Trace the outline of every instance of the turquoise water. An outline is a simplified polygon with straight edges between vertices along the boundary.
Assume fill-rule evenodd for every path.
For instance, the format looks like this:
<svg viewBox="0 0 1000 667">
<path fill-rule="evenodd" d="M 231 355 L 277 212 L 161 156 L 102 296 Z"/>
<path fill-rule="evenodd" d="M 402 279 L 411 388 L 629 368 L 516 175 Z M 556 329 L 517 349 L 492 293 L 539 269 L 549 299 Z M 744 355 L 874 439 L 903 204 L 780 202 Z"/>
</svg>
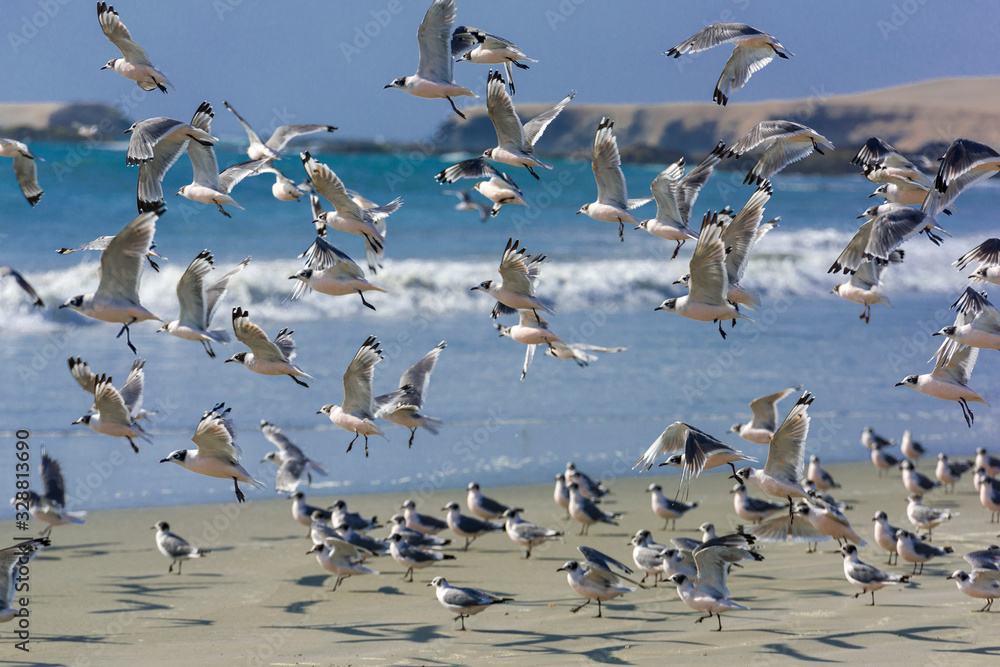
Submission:
<svg viewBox="0 0 1000 667">
<path fill-rule="evenodd" d="M 966 455 L 980 445 L 995 448 L 999 424 L 988 406 L 974 406 L 976 426 L 967 429 L 958 407 L 892 385 L 910 373 L 928 372 L 938 339 L 929 335 L 954 319 L 949 307 L 965 284 L 950 262 L 988 236 L 997 236 L 992 182 L 962 195 L 956 215 L 940 222 L 954 235 L 939 248 L 919 237 L 907 242 L 905 263 L 885 273 L 886 290 L 895 307 L 876 306 L 869 326 L 858 320 L 861 308 L 829 293 L 839 279 L 825 272 L 854 231 L 874 186 L 860 177 L 777 176 L 765 217 L 781 216 L 780 227 L 759 243 L 743 283 L 762 290 L 764 307 L 722 340 L 714 326 L 652 311 L 664 298 L 680 294 L 672 283 L 686 271 L 692 245 L 667 262 L 674 245 L 630 229 L 620 244 L 615 227 L 573 213 L 596 194 L 589 161 L 560 161 L 536 183 L 527 173 L 512 172 L 532 206 L 506 208 L 482 225 L 473 213 L 452 210 L 455 198 L 442 194 L 432 175 L 463 156 L 318 154 L 347 184 L 380 204 L 402 195 L 403 207 L 389 218 L 385 268 L 370 280 L 391 291 L 367 296 L 378 312 L 363 308 L 357 298 L 313 294 L 290 302 L 291 276 L 314 235 L 307 202 L 279 202 L 270 195 L 270 177 L 246 179 L 232 194 L 246 208 L 227 220 L 213 208 L 170 196 L 191 176 L 186 158 L 179 161 L 163 183 L 169 212 L 157 223 L 156 247 L 168 259 L 160 273 L 145 272 L 140 290 L 144 305 L 167 320 L 177 317 L 175 283 L 189 262 L 205 247 L 213 252 L 220 275 L 250 254 L 253 261 L 234 280 L 215 324 L 228 327 L 230 308 L 240 305 L 271 335 L 284 326 L 295 330 L 299 365 L 315 378 L 305 390 L 286 378 L 258 376 L 223 360 L 243 347 L 216 345 L 219 358 L 211 359 L 194 343 L 155 333 L 155 323 L 135 325 L 132 339 L 147 362 L 145 408 L 159 410 L 151 429 L 154 441 L 135 456 L 126 442 L 71 425 L 91 404 L 68 372 L 66 358 L 79 355 L 97 371 L 124 378 L 133 358 L 113 326 L 54 308 L 71 296 L 96 289 L 97 252 L 60 256 L 53 250 L 119 231 L 134 215 L 136 170 L 124 165 L 125 144 L 95 148 L 42 143 L 32 148 L 47 160 L 38 173 L 46 194 L 34 210 L 26 205 L 12 178 L 0 179 L 1 262 L 21 271 L 46 300 L 44 311 L 34 311 L 9 280 L 0 283 L 0 356 L 7 380 L 0 389 L 3 469 L 13 469 L 15 430 L 29 430 L 34 454 L 42 443 L 62 463 L 72 507 L 82 509 L 232 500 L 232 485 L 156 461 L 187 444 L 202 413 L 220 401 L 231 407 L 247 469 L 273 486 L 273 465 L 257 463 L 270 447 L 257 429 L 261 419 L 270 420 L 331 471 L 310 493 L 334 494 L 444 487 L 547 481 L 570 460 L 598 477 L 623 476 L 667 424 L 682 419 L 763 460 L 764 448 L 725 434 L 731 424 L 748 419 L 750 399 L 798 383 L 816 394 L 808 449 L 828 461 L 866 458 L 858 436 L 866 425 L 897 439 L 906 427 L 930 450 Z M 343 399 L 342 373 L 368 334 L 380 339 L 387 358 L 376 368 L 376 393 L 396 387 L 400 373 L 443 339 L 448 343 L 430 385 L 424 412 L 446 422 L 438 437 L 421 430 L 408 450 L 406 430 L 385 423 L 387 441 L 372 439 L 367 460 L 361 447 L 344 454 L 351 437 L 315 411 Z M 548 256 L 538 293 L 556 308 L 550 326 L 567 341 L 630 347 L 583 368 L 538 353 L 524 383 L 518 380 L 525 347 L 497 336 L 488 314 L 493 304 L 470 287 L 493 277 L 508 237 Z M 736 172 L 714 174 L 694 209 L 740 207 L 754 190 Z M 991 401 L 998 395 L 997 354 L 984 352 L 970 384 Z M 658 166 L 630 166 L 625 169 L 633 197 L 645 194 Z M 331 242 L 363 263 L 361 238 L 331 231 Z M 301 162 L 291 154 L 278 165 L 292 178 L 302 178 Z M 241 156 L 233 147 L 219 150 L 219 164 L 234 164 Z M 639 217 L 653 216 L 652 204 Z"/>
</svg>

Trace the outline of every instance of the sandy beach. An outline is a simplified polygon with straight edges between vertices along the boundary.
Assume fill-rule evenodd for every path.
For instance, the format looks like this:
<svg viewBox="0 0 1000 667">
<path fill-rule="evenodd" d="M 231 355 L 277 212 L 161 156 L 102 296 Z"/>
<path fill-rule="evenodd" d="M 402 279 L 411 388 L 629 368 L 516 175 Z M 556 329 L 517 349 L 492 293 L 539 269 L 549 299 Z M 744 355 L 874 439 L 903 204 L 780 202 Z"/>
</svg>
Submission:
<svg viewBox="0 0 1000 667">
<path fill-rule="evenodd" d="M 696 526 L 707 520 L 721 527 L 736 524 L 727 475 L 708 473 L 692 482 L 690 498 L 701 504 L 668 532 L 651 512 L 645 487 L 657 480 L 671 493 L 678 478 L 654 475 L 614 480 L 607 508 L 626 513 L 619 526 L 595 525 L 586 538 L 552 501 L 550 485 L 483 489 L 487 495 L 525 507 L 524 518 L 568 531 L 565 540 L 536 549 L 529 560 L 503 533 L 481 537 L 468 551 L 450 550 L 458 559 L 417 571 L 413 584 L 400 579 L 404 569 L 387 556 L 368 561 L 383 575 L 348 578 L 336 592 L 329 592 L 334 581 L 307 552 L 311 545 L 304 527 L 292 520 L 289 501 L 252 493 L 247 505 L 223 504 L 93 512 L 84 526 L 60 526 L 53 530 L 53 545 L 32 562 L 30 573 L 30 654 L 15 650 L 11 624 L 1 628 L 3 659 L 18 664 L 173 664 L 232 665 L 467 664 L 503 660 L 518 664 L 649 664 L 670 657 L 681 664 L 708 664 L 725 657 L 741 665 L 813 661 L 881 663 L 911 659 L 927 664 L 965 664 L 985 660 L 997 650 L 995 615 L 970 613 L 982 604 L 959 593 L 947 574 L 967 566 L 960 555 L 995 542 L 997 530 L 964 479 L 955 495 L 930 494 L 926 504 L 958 510 L 962 515 L 935 531 L 934 544 L 954 546 L 955 555 L 929 563 L 911 586 L 878 592 L 876 607 L 868 607 L 845 580 L 835 541 L 821 544 L 818 554 L 806 554 L 802 544 L 765 544 L 765 562 L 748 562 L 728 580 L 733 599 L 751 608 L 723 615 L 723 632 L 712 632 L 715 623 L 694 624 L 697 615 L 680 601 L 672 584 L 639 590 L 606 604 L 600 620 L 592 604 L 574 615 L 569 608 L 581 603 L 557 568 L 578 556 L 576 545 L 587 544 L 632 565 L 629 538 L 639 528 L 649 528 L 661 543 L 676 535 L 697 536 Z M 879 480 L 870 464 L 829 465 L 828 470 L 845 485 L 836 495 L 857 507 L 847 514 L 860 534 L 871 540 L 871 515 L 884 508 L 893 524 L 906 527 L 904 490 L 898 476 Z M 466 620 L 467 632 L 461 632 L 426 584 L 435 577 L 517 598 Z M 166 519 L 174 532 L 215 552 L 202 559 L 185 562 L 182 576 L 167 573 L 168 561 L 155 549 L 152 524 Z M 348 497 L 350 509 L 387 518 L 410 494 L 402 493 Z M 449 500 L 459 501 L 465 513 L 464 490 L 443 490 L 414 496 L 423 511 L 434 514 Z M 886 555 L 875 545 L 862 549 L 863 561 L 884 564 Z M 314 497 L 312 503 L 328 505 L 335 497 Z M 14 536 L 14 524 L 5 521 L 3 535 Z M 912 566 L 885 568 L 904 573 Z"/>
</svg>

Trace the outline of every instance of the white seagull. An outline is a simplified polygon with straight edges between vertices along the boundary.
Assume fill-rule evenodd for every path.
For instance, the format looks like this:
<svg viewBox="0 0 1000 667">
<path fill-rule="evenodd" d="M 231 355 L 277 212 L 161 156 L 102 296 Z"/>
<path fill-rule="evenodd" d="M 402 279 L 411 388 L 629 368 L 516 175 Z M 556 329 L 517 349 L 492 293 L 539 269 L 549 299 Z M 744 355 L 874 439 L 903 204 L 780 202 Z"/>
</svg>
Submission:
<svg viewBox="0 0 1000 667">
<path fill-rule="evenodd" d="M 673 455 L 677 457 L 676 462 L 683 470 L 682 482 L 691 477 L 698 477 L 703 470 L 726 465 L 731 465 L 737 461 L 752 461 L 756 462 L 756 458 L 749 457 L 723 443 L 712 436 L 692 426 L 679 421 L 673 423 L 664 430 L 633 467 L 648 471 L 659 455 Z M 661 465 L 674 464 L 669 458 L 667 463 Z"/>
<path fill-rule="evenodd" d="M 744 606 L 731 601 L 727 584 L 728 572 L 730 565 L 746 559 L 763 560 L 763 556 L 744 548 L 719 545 L 706 545 L 694 550 L 693 556 L 697 569 L 697 576 L 693 579 L 684 574 L 674 574 L 668 579 L 677 585 L 677 591 L 683 602 L 693 610 L 705 612 L 706 616 L 700 617 L 694 622 L 699 623 L 715 615 L 719 621 L 717 631 L 721 631 L 721 613 L 736 609 L 749 609 Z M 750 545 L 754 538 L 750 537 Z"/>
<path fill-rule="evenodd" d="M 156 222 L 165 211 L 162 207 L 157 210 L 139 214 L 118 233 L 101 255 L 100 281 L 96 293 L 76 295 L 58 307 L 69 308 L 89 317 L 107 322 L 119 323 L 123 325 L 116 337 L 125 333 L 128 347 L 135 353 L 136 349 L 130 339 L 130 325 L 145 320 L 163 320 L 140 305 L 138 293 L 139 282 L 147 253 L 150 249 L 155 231 Z"/>
<path fill-rule="evenodd" d="M 721 238 L 726 224 L 717 214 L 705 216 L 696 247 L 689 264 L 690 275 L 688 295 L 667 299 L 654 309 L 674 313 L 698 321 L 709 321 L 718 322 L 718 330 L 725 340 L 726 335 L 722 328 L 722 320 L 750 319 L 739 313 L 734 306 L 727 301 L 728 283 L 726 263 L 726 247 Z"/>
<path fill-rule="evenodd" d="M 515 543 L 526 548 L 525 559 L 530 558 L 532 548 L 550 540 L 559 539 L 564 535 L 563 531 L 548 529 L 522 519 L 517 508 L 509 508 L 501 515 L 505 520 L 505 531 L 510 539 Z"/>
<path fill-rule="evenodd" d="M 540 310 L 551 313 L 551 309 L 537 298 L 535 294 L 541 265 L 547 257 L 541 254 L 533 256 L 528 255 L 525 247 L 519 247 L 519 240 L 509 238 L 498 269 L 502 279 L 499 283 L 492 280 L 485 280 L 469 291 L 482 291 L 497 300 L 491 315 L 495 319 L 500 315 L 514 314 L 515 310 L 524 309 L 534 311 Z"/>
<path fill-rule="evenodd" d="M 844 574 L 848 582 L 861 590 L 854 597 L 856 598 L 865 593 L 871 592 L 872 600 L 871 606 L 875 606 L 874 592 L 888 585 L 909 584 L 910 575 L 901 575 L 885 572 L 869 564 L 863 562 L 859 559 L 857 547 L 852 544 L 847 544 L 838 551 L 844 555 Z"/>
<path fill-rule="evenodd" d="M 768 120 L 760 123 L 747 132 L 740 140 L 727 149 L 726 156 L 740 157 L 747 152 L 761 146 L 765 146 L 763 153 L 746 176 L 743 182 L 757 184 L 770 179 L 788 165 L 806 157 L 814 151 L 824 154 L 820 147 L 833 150 L 834 146 L 824 137 L 805 125 L 785 120 Z"/>
<path fill-rule="evenodd" d="M 1000 311 L 989 301 L 985 292 L 978 293 L 968 286 L 952 307 L 959 309 L 954 325 L 948 326 L 931 335 L 941 335 L 959 345 L 967 345 L 975 348 L 1000 350 Z"/>
<path fill-rule="evenodd" d="M 419 48 L 419 59 L 416 74 L 397 78 L 383 88 L 398 88 L 411 95 L 424 98 L 446 98 L 456 113 L 465 120 L 466 116 L 457 108 L 452 98 L 458 96 L 479 97 L 470 90 L 455 83 L 453 73 L 454 62 L 451 53 L 451 34 L 457 11 L 454 0 L 433 0 L 418 29 L 417 37 Z"/>
<path fill-rule="evenodd" d="M 503 64 L 510 84 L 510 94 L 515 95 L 515 89 L 512 77 L 512 65 L 516 66 L 521 69 L 530 69 L 530 67 L 519 61 L 537 62 L 537 60 L 527 57 L 519 47 L 508 40 L 473 27 L 459 26 L 452 33 L 451 47 L 452 57 L 458 56 L 456 62 L 467 62 L 481 64 Z"/>
<path fill-rule="evenodd" d="M 250 352 L 240 352 L 227 359 L 226 363 L 235 362 L 258 374 L 267 375 L 287 375 L 297 384 L 308 388 L 308 384 L 298 379 L 300 377 L 313 378 L 292 362 L 296 356 L 295 342 L 291 337 L 292 331 L 282 328 L 272 341 L 260 327 L 249 320 L 249 313 L 240 307 L 235 307 L 232 313 L 232 321 L 236 338 L 245 345 L 250 348 Z"/>
<path fill-rule="evenodd" d="M 472 588 L 463 588 L 452 586 L 444 577 L 436 577 L 427 585 L 435 587 L 437 600 L 449 611 L 458 614 L 453 620 L 461 620 L 460 630 L 465 631 L 464 618 L 481 612 L 491 605 L 514 601 L 512 597 L 503 597 Z"/>
<path fill-rule="evenodd" d="M 175 564 L 178 568 L 177 575 L 181 575 L 182 561 L 194 558 L 201 558 L 212 550 L 192 547 L 186 540 L 171 532 L 169 524 L 165 521 L 159 521 L 150 528 L 157 531 L 155 541 L 160 552 L 166 557 L 172 560 L 167 573 L 171 572 Z"/>
<path fill-rule="evenodd" d="M 364 291 L 388 292 L 387 290 L 371 283 L 365 278 L 364 271 L 347 255 L 326 241 L 321 236 L 317 236 L 315 241 L 303 254 L 307 259 L 307 267 L 288 278 L 300 281 L 296 285 L 290 298 L 295 299 L 312 289 L 324 294 L 339 296 L 357 293 L 365 307 L 375 310 L 375 307 L 364 298 Z"/>
<path fill-rule="evenodd" d="M 79 524 L 85 523 L 86 511 L 69 511 L 65 509 L 65 485 L 59 462 L 49 456 L 43 445 L 40 449 L 41 462 L 39 469 L 42 482 L 42 490 L 41 494 L 29 489 L 26 493 L 26 499 L 15 497 L 10 503 L 20 510 L 27 502 L 27 510 L 31 517 L 49 525 L 39 534 L 44 537 L 48 537 L 53 527 L 58 525 Z"/>
<path fill-rule="evenodd" d="M 371 569 L 363 565 L 363 550 L 343 540 L 327 536 L 321 544 L 315 544 L 307 554 L 316 553 L 317 561 L 323 568 L 338 576 L 331 591 L 335 591 L 344 579 L 355 575 L 380 574 L 380 572 Z"/>
<path fill-rule="evenodd" d="M 792 497 L 808 498 L 808 494 L 799 482 L 804 472 L 804 456 L 810 421 L 808 408 L 815 398 L 807 391 L 798 400 L 770 440 L 768 457 L 763 469 L 744 468 L 735 473 L 733 478 L 742 483 L 750 483 L 768 495 L 780 498 L 787 498 L 791 506 Z"/>
<path fill-rule="evenodd" d="M 728 432 L 738 434 L 741 438 L 757 444 L 768 445 L 778 424 L 778 416 L 777 403 L 790 394 L 801 389 L 801 385 L 796 385 L 771 394 L 754 399 L 749 405 L 753 414 L 751 422 L 743 424 L 734 424 Z"/>
<path fill-rule="evenodd" d="M 263 142 L 251 127 L 235 110 L 227 101 L 223 100 L 224 107 L 234 114 L 246 132 L 250 141 L 247 153 L 250 160 L 271 159 L 277 159 L 290 141 L 296 137 L 319 132 L 334 132 L 340 128 L 334 126 L 314 124 L 299 124 L 283 125 L 275 128 L 267 141 Z"/>
<path fill-rule="evenodd" d="M 315 160 L 308 152 L 303 152 L 301 156 L 305 170 L 316 191 L 334 205 L 336 213 L 323 212 L 316 216 L 314 223 L 322 223 L 337 230 L 362 236 L 366 239 L 366 255 L 369 267 L 374 273 L 381 265 L 381 260 L 384 255 L 385 235 L 385 218 L 400 207 L 402 199 L 398 198 L 381 207 L 364 207 L 356 202 L 348 193 L 341 179 L 326 165 Z"/>
<path fill-rule="evenodd" d="M 193 183 L 181 187 L 176 194 L 197 202 L 216 205 L 219 211 L 227 218 L 232 217 L 223 207 L 224 204 L 244 210 L 230 195 L 233 188 L 245 178 L 255 174 L 273 158 L 267 157 L 262 159 L 245 161 L 229 167 L 220 173 L 213 145 L 196 141 L 188 143 L 187 150 L 193 169 Z M 211 121 L 214 117 L 214 110 L 205 102 L 192 120 L 191 126 L 211 134 Z"/>
<path fill-rule="evenodd" d="M 207 354 L 212 358 L 216 356 L 211 346 L 212 341 L 224 344 L 228 343 L 230 339 L 227 331 L 223 329 L 209 329 L 211 321 L 218 304 L 228 288 L 230 279 L 248 265 L 250 256 L 211 285 L 205 285 L 208 274 L 214 267 L 213 257 L 208 250 L 203 250 L 189 265 L 177 283 L 176 292 L 180 306 L 179 319 L 167 323 L 160 327 L 156 332 L 165 332 L 182 339 L 201 342 Z"/>
<path fill-rule="evenodd" d="M 523 166 L 536 180 L 540 178 L 534 170 L 536 166 L 551 170 L 553 165 L 538 160 L 533 154 L 534 146 L 541 137 L 547 127 L 575 96 L 576 92 L 572 92 L 554 107 L 533 118 L 523 125 L 518 117 L 500 72 L 491 70 L 488 77 L 487 109 L 488 115 L 494 126 L 498 142 L 496 147 L 485 150 L 481 157 L 513 166 Z"/>
<path fill-rule="evenodd" d="M 323 465 L 311 459 L 281 431 L 279 427 L 265 420 L 261 420 L 261 431 L 265 438 L 279 449 L 267 453 L 260 462 L 270 461 L 279 467 L 276 477 L 275 490 L 279 492 L 295 493 L 304 477 L 311 485 L 312 479 L 311 472 L 316 472 L 324 476 L 329 473 Z"/>
<path fill-rule="evenodd" d="M 935 366 L 932 372 L 918 375 L 908 375 L 894 386 L 908 386 L 931 397 L 958 402 L 968 426 L 972 426 L 975 418 L 967 402 L 979 402 L 988 405 L 981 395 L 968 387 L 968 383 L 979 352 L 978 348 L 955 344 L 947 339 L 936 353 Z"/>
<path fill-rule="evenodd" d="M 259 489 L 267 489 L 265 484 L 253 478 L 240 463 L 241 449 L 235 442 L 236 434 L 232 420 L 227 417 L 232 408 L 225 408 L 225 403 L 219 403 L 209 411 L 204 413 L 191 440 L 197 445 L 197 449 L 176 450 L 158 462 L 172 462 L 195 473 L 216 478 L 233 480 L 236 497 L 239 503 L 245 502 L 245 495 L 238 486 L 239 482 L 247 483 Z"/>
<path fill-rule="evenodd" d="M 994 600 L 1000 596 L 1000 571 L 974 571 L 970 574 L 960 570 L 956 570 L 946 579 L 955 580 L 958 590 L 970 597 L 987 600 L 986 604 L 981 608 L 973 611 L 980 612 L 989 612 Z"/>
<path fill-rule="evenodd" d="M 84 390 L 94 395 L 94 409 L 97 414 L 87 414 L 72 423 L 81 424 L 98 433 L 115 437 L 123 437 L 127 439 L 135 452 L 139 450 L 133 439 L 137 438 L 152 443 L 151 439 L 136 421 L 142 411 L 142 404 L 144 389 L 144 360 L 140 359 L 135 360 L 125 382 L 119 391 L 112 384 L 112 378 L 103 374 L 98 376 L 90 372 L 88 365 L 78 357 L 68 359 L 71 373 Z"/>
<path fill-rule="evenodd" d="M 522 382 L 533 359 L 536 347 L 543 344 L 548 345 L 558 344 L 562 342 L 556 333 L 551 332 L 548 321 L 531 310 L 519 310 L 519 321 L 517 325 L 507 326 L 495 323 L 494 327 L 499 331 L 500 337 L 508 337 L 527 346 L 525 357 L 520 378 Z"/>
<path fill-rule="evenodd" d="M 863 312 L 859 315 L 859 319 L 863 319 L 866 323 L 870 322 L 871 306 L 881 303 L 891 307 L 891 303 L 883 291 L 883 284 L 880 276 L 890 264 L 902 263 L 905 251 L 897 249 L 891 252 L 887 261 L 883 262 L 868 260 L 859 265 L 857 270 L 851 274 L 847 282 L 834 286 L 831 292 L 841 298 L 864 306 Z"/>
<path fill-rule="evenodd" d="M 175 90 L 173 85 L 161 71 L 152 65 L 145 50 L 133 40 L 128 28 L 124 25 L 113 6 L 108 6 L 106 2 L 97 2 L 97 14 L 103 33 L 120 51 L 123 57 L 110 60 L 101 69 L 110 69 L 124 77 L 135 81 L 140 88 L 146 91 L 158 89 L 167 94 L 166 85 Z"/>
<path fill-rule="evenodd" d="M 652 201 L 651 197 L 628 200 L 625 178 L 621 168 L 620 156 L 614 132 L 614 121 L 607 117 L 603 117 L 600 122 L 595 137 L 592 154 L 592 167 L 597 185 L 597 200 L 582 206 L 575 214 L 583 213 L 595 220 L 617 224 L 620 240 L 624 241 L 623 231 L 625 223 L 638 226 L 639 222 L 629 211 Z"/>
<path fill-rule="evenodd" d="M 431 374 L 436 366 L 441 351 L 447 346 L 443 340 L 425 355 L 422 359 L 405 371 L 400 378 L 399 387 L 396 391 L 376 397 L 374 401 L 376 411 L 381 418 L 409 429 L 411 433 L 407 447 L 411 447 L 417 428 L 423 428 L 436 435 L 443 423 L 440 419 L 425 416 L 418 412 L 423 406 L 424 396 L 428 388 Z"/>
<path fill-rule="evenodd" d="M 772 36 L 746 24 L 719 22 L 708 26 L 663 54 L 677 58 L 686 53 L 697 53 L 725 43 L 736 43 L 735 47 L 721 74 L 714 91 L 712 101 L 720 105 L 726 105 L 731 94 L 743 86 L 753 74 L 771 62 L 775 56 L 786 59 L 793 54 L 784 47 Z"/>
<path fill-rule="evenodd" d="M 43 159 L 38 157 L 22 142 L 10 139 L 0 138 L 0 157 L 13 157 L 15 175 L 21 190 L 29 204 L 33 207 L 37 204 L 44 192 L 38 184 L 36 161 Z"/>
<path fill-rule="evenodd" d="M 197 108 L 190 124 L 167 117 L 158 117 L 136 122 L 122 133 L 131 133 L 126 159 L 127 166 L 139 166 L 137 186 L 137 207 L 140 212 L 155 210 L 163 201 L 162 182 L 165 174 L 176 162 L 191 140 L 207 147 L 219 141 L 200 127 L 212 107 L 205 101 Z"/>
<path fill-rule="evenodd" d="M 494 203 L 489 215 L 496 216 L 503 205 L 514 204 L 527 206 L 527 202 L 517 184 L 505 173 L 500 172 L 482 157 L 469 159 L 451 166 L 438 173 L 435 178 L 440 184 L 453 183 L 461 178 L 485 179 L 473 185 L 473 189 Z"/>
<path fill-rule="evenodd" d="M 568 583 L 578 595 L 586 598 L 586 602 L 571 609 L 571 613 L 575 613 L 595 599 L 598 603 L 598 618 L 602 617 L 601 602 L 610 600 L 645 586 L 624 575 L 632 573 L 631 569 L 616 560 L 588 547 L 578 547 L 585 559 L 581 562 L 574 560 L 567 562 L 556 571 L 566 571 Z M 613 571 L 612 567 L 616 568 L 625 574 Z"/>
<path fill-rule="evenodd" d="M 376 417 L 374 405 L 373 383 L 374 366 L 383 359 L 378 342 L 374 336 L 370 336 L 362 344 L 343 376 L 344 392 L 343 406 L 331 404 L 325 405 L 316 413 L 327 415 L 333 423 L 345 430 L 355 434 L 346 451 L 349 452 L 359 435 L 364 436 L 366 458 L 368 454 L 368 435 L 384 436 L 374 422 Z"/>
<path fill-rule="evenodd" d="M 971 276 L 967 276 L 970 280 L 987 282 L 1000 285 L 1000 238 L 990 238 L 969 251 L 953 263 L 960 271 L 964 271 L 971 263 L 976 262 L 977 267 Z"/>
<path fill-rule="evenodd" d="M 697 239 L 699 233 L 688 226 L 691 211 L 700 191 L 721 159 L 720 155 L 725 146 L 721 141 L 712 152 L 700 163 L 686 174 L 683 173 L 684 158 L 682 157 L 658 174 L 651 184 L 650 189 L 657 206 L 655 218 L 641 221 L 636 228 L 644 230 L 657 237 L 676 242 L 676 246 L 670 259 L 674 259 L 684 242 L 689 239 Z"/>
</svg>

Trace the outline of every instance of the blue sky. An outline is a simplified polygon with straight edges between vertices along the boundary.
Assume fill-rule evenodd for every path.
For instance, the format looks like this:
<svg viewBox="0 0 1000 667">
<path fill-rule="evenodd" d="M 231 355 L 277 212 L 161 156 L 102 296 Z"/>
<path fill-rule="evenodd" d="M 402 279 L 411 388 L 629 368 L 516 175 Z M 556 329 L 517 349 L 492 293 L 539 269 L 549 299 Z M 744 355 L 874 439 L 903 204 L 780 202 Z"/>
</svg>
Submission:
<svg viewBox="0 0 1000 667">
<path fill-rule="evenodd" d="M 168 94 L 142 92 L 135 84 L 99 67 L 119 53 L 100 31 L 94 2 L 83 0 L 4 0 L 0 9 L 3 37 L 0 43 L 0 86 L 4 101 L 99 101 L 118 105 L 132 120 L 164 115 L 187 120 L 204 98 L 216 105 L 215 135 L 236 138 L 242 131 L 220 103 L 225 98 L 258 129 L 289 122 L 327 123 L 340 126 L 339 137 L 349 138 L 424 139 L 452 112 L 446 100 L 419 99 L 382 86 L 397 77 L 414 73 L 417 60 L 416 30 L 430 0 L 317 1 L 221 0 L 125 0 L 113 3 L 134 37 L 178 88 Z M 743 22 L 775 35 L 795 56 L 771 63 L 731 98 L 730 105 L 741 101 L 843 94 L 939 77 L 997 75 L 1000 37 L 1000 3 L 985 0 L 953 3 L 930 0 L 791 2 L 763 0 L 715 0 L 683 3 L 658 0 L 458 0 L 458 24 L 475 26 L 514 41 L 539 62 L 516 74 L 517 101 L 555 101 L 576 88 L 578 104 L 711 101 L 712 90 L 731 49 L 726 47 L 674 61 L 661 53 L 716 20 Z M 456 81 L 473 89 L 485 81 L 488 65 L 456 64 Z"/>
</svg>

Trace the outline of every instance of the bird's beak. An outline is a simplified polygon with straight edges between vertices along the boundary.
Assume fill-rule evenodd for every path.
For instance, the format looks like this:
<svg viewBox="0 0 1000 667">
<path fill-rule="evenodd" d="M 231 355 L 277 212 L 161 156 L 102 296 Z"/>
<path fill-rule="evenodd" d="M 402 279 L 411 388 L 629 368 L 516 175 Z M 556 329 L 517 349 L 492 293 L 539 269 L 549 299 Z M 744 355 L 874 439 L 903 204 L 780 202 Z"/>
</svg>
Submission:
<svg viewBox="0 0 1000 667">
<path fill-rule="evenodd" d="M 663 310 L 662 306 L 658 306 L 654 308 L 654 312 L 656 311 Z"/>
<path fill-rule="evenodd" d="M 227 363 L 232 362 L 235 360 L 231 358 L 227 359 L 222 363 Z"/>
<path fill-rule="evenodd" d="M 574 214 L 577 215 L 578 215 L 582 212 L 580 211 L 578 211 Z M 561 567 L 560 569 L 562 569 Z"/>
<path fill-rule="evenodd" d="M 105 65 L 101 67 L 100 70 L 103 70 L 108 69 L 108 65 Z"/>
<path fill-rule="evenodd" d="M 901 382 L 896 382 L 894 386 L 901 386 L 905 383 Z"/>
<path fill-rule="evenodd" d="M 943 335 L 940 331 L 930 334 L 933 336 L 936 336 Z"/>
<path fill-rule="evenodd" d="M 160 460 L 159 463 L 169 462 L 170 459 L 168 458 L 164 458 Z"/>
<path fill-rule="evenodd" d="M 316 414 L 323 414 L 323 412 L 321 411 L 317 411 Z"/>
<path fill-rule="evenodd" d="M 62 304 L 58 306 L 57 309 L 67 308 L 69 306 L 66 304 Z"/>
<path fill-rule="evenodd" d="M 877 193 L 873 193 L 869 195 L 868 194 L 867 198 L 871 198 L 877 196 Z"/>
<path fill-rule="evenodd" d="M 156 530 L 158 526 L 154 525 L 149 528 L 155 530 Z"/>
<path fill-rule="evenodd" d="M 79 419 L 71 423 L 71 425 L 81 424 L 82 423 L 81 419 Z"/>
<path fill-rule="evenodd" d="M 477 285 L 477 286 L 470 288 L 470 291 L 474 291 L 481 290 L 481 287 Z"/>
<path fill-rule="evenodd" d="M 266 459 L 261 459 L 260 463 L 262 463 L 268 460 Z"/>
<path fill-rule="evenodd" d="M 434 583 L 429 583 L 427 584 L 425 585 L 429 587 L 434 585 L 432 584 Z"/>
<path fill-rule="evenodd" d="M 866 215 L 862 214 L 858 216 L 856 216 L 856 219 L 861 219 L 865 217 L 865 216 Z"/>
<path fill-rule="evenodd" d="M 641 230 L 642 228 L 641 226 L 638 226 L 634 227 L 634 230 Z"/>
<path fill-rule="evenodd" d="M 393 88 L 392 84 L 388 84 L 383 87 L 383 89 Z"/>
<path fill-rule="evenodd" d="M 948 580 L 950 580 L 954 578 L 952 575 L 950 575 L 945 578 Z"/>
<path fill-rule="evenodd" d="M 565 568 L 563 567 L 557 568 L 557 572 L 561 571 L 565 571 Z"/>
<path fill-rule="evenodd" d="M 323 545 L 314 545 L 313 548 L 306 552 L 306 556 L 317 551 L 321 549 Z"/>
</svg>

